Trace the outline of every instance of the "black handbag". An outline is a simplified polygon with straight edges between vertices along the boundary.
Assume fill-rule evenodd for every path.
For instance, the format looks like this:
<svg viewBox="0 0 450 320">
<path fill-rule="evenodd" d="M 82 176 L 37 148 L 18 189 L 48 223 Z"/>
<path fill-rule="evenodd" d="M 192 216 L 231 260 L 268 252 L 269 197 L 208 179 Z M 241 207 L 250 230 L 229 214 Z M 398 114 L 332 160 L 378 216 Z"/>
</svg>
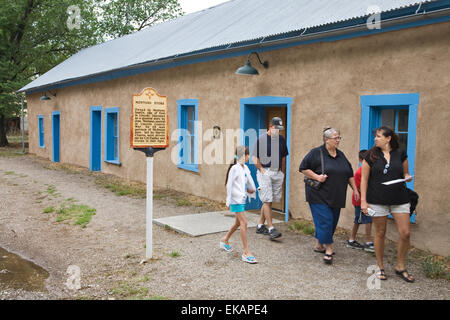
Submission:
<svg viewBox="0 0 450 320">
<path fill-rule="evenodd" d="M 316 190 L 319 190 L 322 184 L 321 182 L 316 180 L 305 177 L 304 178 L 305 185 L 306 185 Z M 324 165 L 323 152 L 321 148 L 320 147 L 321 162 L 321 166 L 322 174 L 324 174 Z"/>
<path fill-rule="evenodd" d="M 410 217 L 414 212 L 418 203 L 419 195 L 414 191 L 408 188 L 405 189 L 407 189 L 410 205 Z"/>
</svg>

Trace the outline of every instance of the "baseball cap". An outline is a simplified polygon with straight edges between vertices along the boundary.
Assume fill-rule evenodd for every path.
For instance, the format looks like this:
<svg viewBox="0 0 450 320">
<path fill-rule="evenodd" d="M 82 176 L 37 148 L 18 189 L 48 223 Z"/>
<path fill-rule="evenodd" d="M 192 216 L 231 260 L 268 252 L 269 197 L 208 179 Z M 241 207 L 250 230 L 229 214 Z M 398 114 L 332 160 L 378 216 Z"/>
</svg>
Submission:
<svg viewBox="0 0 450 320">
<path fill-rule="evenodd" d="M 274 126 L 276 129 L 283 130 L 285 129 L 283 125 L 282 119 L 278 117 L 274 117 L 274 119 L 273 117 L 270 123 L 270 126 Z"/>
</svg>

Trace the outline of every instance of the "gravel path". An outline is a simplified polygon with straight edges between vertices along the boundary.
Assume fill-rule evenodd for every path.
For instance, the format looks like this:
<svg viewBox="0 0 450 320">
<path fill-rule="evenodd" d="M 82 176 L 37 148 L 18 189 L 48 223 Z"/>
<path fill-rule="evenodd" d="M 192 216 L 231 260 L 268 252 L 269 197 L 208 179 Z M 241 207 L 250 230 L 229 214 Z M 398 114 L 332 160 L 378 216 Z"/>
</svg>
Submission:
<svg viewBox="0 0 450 320">
<path fill-rule="evenodd" d="M 193 238 L 154 225 L 154 259 L 144 264 L 140 264 L 145 254 L 145 199 L 117 195 L 95 184 L 95 177 L 85 171 L 51 170 L 50 162 L 31 156 L 14 158 L 0 158 L 0 247 L 21 255 L 46 269 L 51 274 L 46 282 L 47 292 L 28 292 L 0 287 L 0 299 L 259 299 L 450 299 L 450 284 L 444 280 L 433 280 L 426 278 L 418 261 L 411 258 L 407 269 L 416 277 L 416 283 L 408 284 L 394 274 L 396 248 L 393 243 L 388 244 L 386 250 L 386 270 L 389 281 L 382 281 L 380 289 L 368 290 L 367 281 L 370 276 L 366 268 L 377 264 L 373 254 L 345 248 L 346 236 L 336 236 L 334 265 L 330 266 L 324 265 L 321 254 L 313 253 L 313 237 L 290 231 L 285 223 L 277 227 L 283 234 L 281 241 L 270 241 L 262 235 L 257 235 L 254 228 L 249 229 L 248 238 L 250 249 L 260 262 L 256 265 L 246 264 L 240 260 L 242 246 L 237 232 L 231 239 L 231 244 L 236 249 L 232 254 L 219 251 L 218 244 L 222 233 Z M 60 205 L 68 199 L 96 208 L 96 214 L 86 228 L 63 222 L 56 222 L 56 213 L 43 213 L 44 208 Z M 208 207 L 177 206 L 173 201 L 154 200 L 154 218 L 208 211 Z M 81 290 L 71 290 L 65 285 L 68 278 L 67 270 L 70 265 L 77 265 L 81 271 Z M 55 192 L 48 192 L 50 186 Z"/>
</svg>

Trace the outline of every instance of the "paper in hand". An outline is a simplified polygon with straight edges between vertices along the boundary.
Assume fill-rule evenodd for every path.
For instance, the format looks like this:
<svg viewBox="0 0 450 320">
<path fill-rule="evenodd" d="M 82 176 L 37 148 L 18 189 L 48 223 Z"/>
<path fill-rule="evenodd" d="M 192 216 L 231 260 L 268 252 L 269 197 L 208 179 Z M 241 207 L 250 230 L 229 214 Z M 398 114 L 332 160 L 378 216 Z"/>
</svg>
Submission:
<svg viewBox="0 0 450 320">
<path fill-rule="evenodd" d="M 397 180 L 393 180 L 382 183 L 384 185 L 390 185 L 403 182 L 406 182 L 406 179 L 395 179 Z"/>
</svg>

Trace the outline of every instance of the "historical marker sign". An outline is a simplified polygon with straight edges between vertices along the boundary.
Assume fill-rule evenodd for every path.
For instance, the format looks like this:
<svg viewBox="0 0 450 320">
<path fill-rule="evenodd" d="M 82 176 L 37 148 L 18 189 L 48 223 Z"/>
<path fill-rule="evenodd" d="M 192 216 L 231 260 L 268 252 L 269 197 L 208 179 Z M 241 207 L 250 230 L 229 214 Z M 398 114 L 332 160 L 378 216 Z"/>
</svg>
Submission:
<svg viewBox="0 0 450 320">
<path fill-rule="evenodd" d="M 132 102 L 131 129 L 131 148 L 167 148 L 169 145 L 169 134 L 168 111 L 168 100 L 166 96 L 161 96 L 154 88 L 146 88 L 139 94 L 133 95 Z"/>
</svg>

